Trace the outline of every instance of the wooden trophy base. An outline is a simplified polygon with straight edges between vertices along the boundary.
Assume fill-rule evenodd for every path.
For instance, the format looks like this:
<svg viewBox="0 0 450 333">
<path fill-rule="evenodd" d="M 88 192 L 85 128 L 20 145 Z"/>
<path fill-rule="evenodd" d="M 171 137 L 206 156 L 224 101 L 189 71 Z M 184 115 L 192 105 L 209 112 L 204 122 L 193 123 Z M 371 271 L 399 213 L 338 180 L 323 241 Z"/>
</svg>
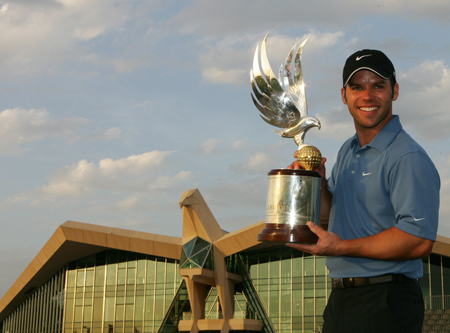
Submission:
<svg viewBox="0 0 450 333">
<path fill-rule="evenodd" d="M 266 228 L 261 231 L 257 238 L 258 241 L 267 241 L 289 243 L 309 243 L 313 244 L 317 243 L 318 239 L 317 235 L 312 232 L 307 225 L 296 225 L 292 226 L 285 224 L 280 224 L 266 223 L 265 226 Z"/>
</svg>

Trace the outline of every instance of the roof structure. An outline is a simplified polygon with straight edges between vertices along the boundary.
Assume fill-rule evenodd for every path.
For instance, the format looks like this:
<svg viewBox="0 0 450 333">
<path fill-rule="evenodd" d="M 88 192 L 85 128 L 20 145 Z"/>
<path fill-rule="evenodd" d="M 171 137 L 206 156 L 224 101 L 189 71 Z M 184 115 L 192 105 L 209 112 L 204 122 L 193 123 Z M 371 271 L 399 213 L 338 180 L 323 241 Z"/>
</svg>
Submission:
<svg viewBox="0 0 450 333">
<path fill-rule="evenodd" d="M 0 321 L 6 317 L 28 298 L 35 289 L 42 285 L 68 263 L 81 258 L 109 249 L 123 250 L 168 258 L 179 259 L 182 247 L 181 238 L 127 230 L 71 221 L 67 221 L 60 226 L 0 301 Z"/>
</svg>

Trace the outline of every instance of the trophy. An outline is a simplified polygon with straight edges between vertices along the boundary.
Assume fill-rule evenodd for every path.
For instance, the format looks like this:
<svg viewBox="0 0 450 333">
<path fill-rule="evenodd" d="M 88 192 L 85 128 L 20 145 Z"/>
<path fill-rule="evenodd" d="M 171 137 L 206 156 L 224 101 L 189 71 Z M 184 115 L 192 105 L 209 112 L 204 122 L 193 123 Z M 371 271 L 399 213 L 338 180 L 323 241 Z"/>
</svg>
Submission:
<svg viewBox="0 0 450 333">
<path fill-rule="evenodd" d="M 304 82 L 301 66 L 301 53 L 308 39 L 302 42 L 298 48 L 295 44 L 288 54 L 284 64 L 280 67 L 278 79 L 272 70 L 267 57 L 266 46 L 267 34 L 262 43 L 260 53 L 257 45 L 255 53 L 251 72 L 252 98 L 255 105 L 260 112 L 261 118 L 271 125 L 282 129 L 274 129 L 275 133 L 286 138 L 293 138 L 298 146 L 297 159 L 302 169 L 273 169 L 268 174 L 268 185 L 265 228 L 258 236 L 258 241 L 316 243 L 318 238 L 305 223 L 311 221 L 319 225 L 320 221 L 321 175 L 316 171 L 321 162 L 321 153 L 316 147 L 304 143 L 304 138 L 307 131 L 313 127 L 321 128 L 321 124 L 317 118 L 308 116 Z"/>
</svg>

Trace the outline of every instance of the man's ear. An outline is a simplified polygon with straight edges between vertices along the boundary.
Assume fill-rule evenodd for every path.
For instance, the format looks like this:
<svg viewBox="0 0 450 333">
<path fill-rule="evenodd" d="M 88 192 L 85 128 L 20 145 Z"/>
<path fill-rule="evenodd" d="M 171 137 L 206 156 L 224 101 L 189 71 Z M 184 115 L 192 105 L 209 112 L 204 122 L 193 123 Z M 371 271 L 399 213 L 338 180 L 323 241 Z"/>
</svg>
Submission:
<svg viewBox="0 0 450 333">
<path fill-rule="evenodd" d="M 394 101 L 397 100 L 397 99 L 399 95 L 399 84 L 397 83 L 395 83 L 394 88 L 392 100 Z"/>
<path fill-rule="evenodd" d="M 346 87 L 342 87 L 341 90 L 341 95 L 343 103 L 347 105 L 346 92 Z"/>
</svg>

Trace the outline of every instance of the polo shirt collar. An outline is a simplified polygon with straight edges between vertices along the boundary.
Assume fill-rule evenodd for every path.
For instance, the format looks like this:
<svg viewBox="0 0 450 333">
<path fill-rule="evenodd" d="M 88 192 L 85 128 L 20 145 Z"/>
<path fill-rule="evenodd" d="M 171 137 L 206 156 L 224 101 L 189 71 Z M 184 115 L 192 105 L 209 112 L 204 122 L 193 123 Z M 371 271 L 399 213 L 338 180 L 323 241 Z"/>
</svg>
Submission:
<svg viewBox="0 0 450 333">
<path fill-rule="evenodd" d="M 386 149 L 389 145 L 395 138 L 400 131 L 402 130 L 402 126 L 398 115 L 394 115 L 393 117 L 381 130 L 370 143 L 365 146 L 369 147 L 374 148 L 381 152 Z M 356 133 L 353 137 L 351 145 L 353 148 L 356 144 L 360 147 L 360 141 Z"/>
</svg>

